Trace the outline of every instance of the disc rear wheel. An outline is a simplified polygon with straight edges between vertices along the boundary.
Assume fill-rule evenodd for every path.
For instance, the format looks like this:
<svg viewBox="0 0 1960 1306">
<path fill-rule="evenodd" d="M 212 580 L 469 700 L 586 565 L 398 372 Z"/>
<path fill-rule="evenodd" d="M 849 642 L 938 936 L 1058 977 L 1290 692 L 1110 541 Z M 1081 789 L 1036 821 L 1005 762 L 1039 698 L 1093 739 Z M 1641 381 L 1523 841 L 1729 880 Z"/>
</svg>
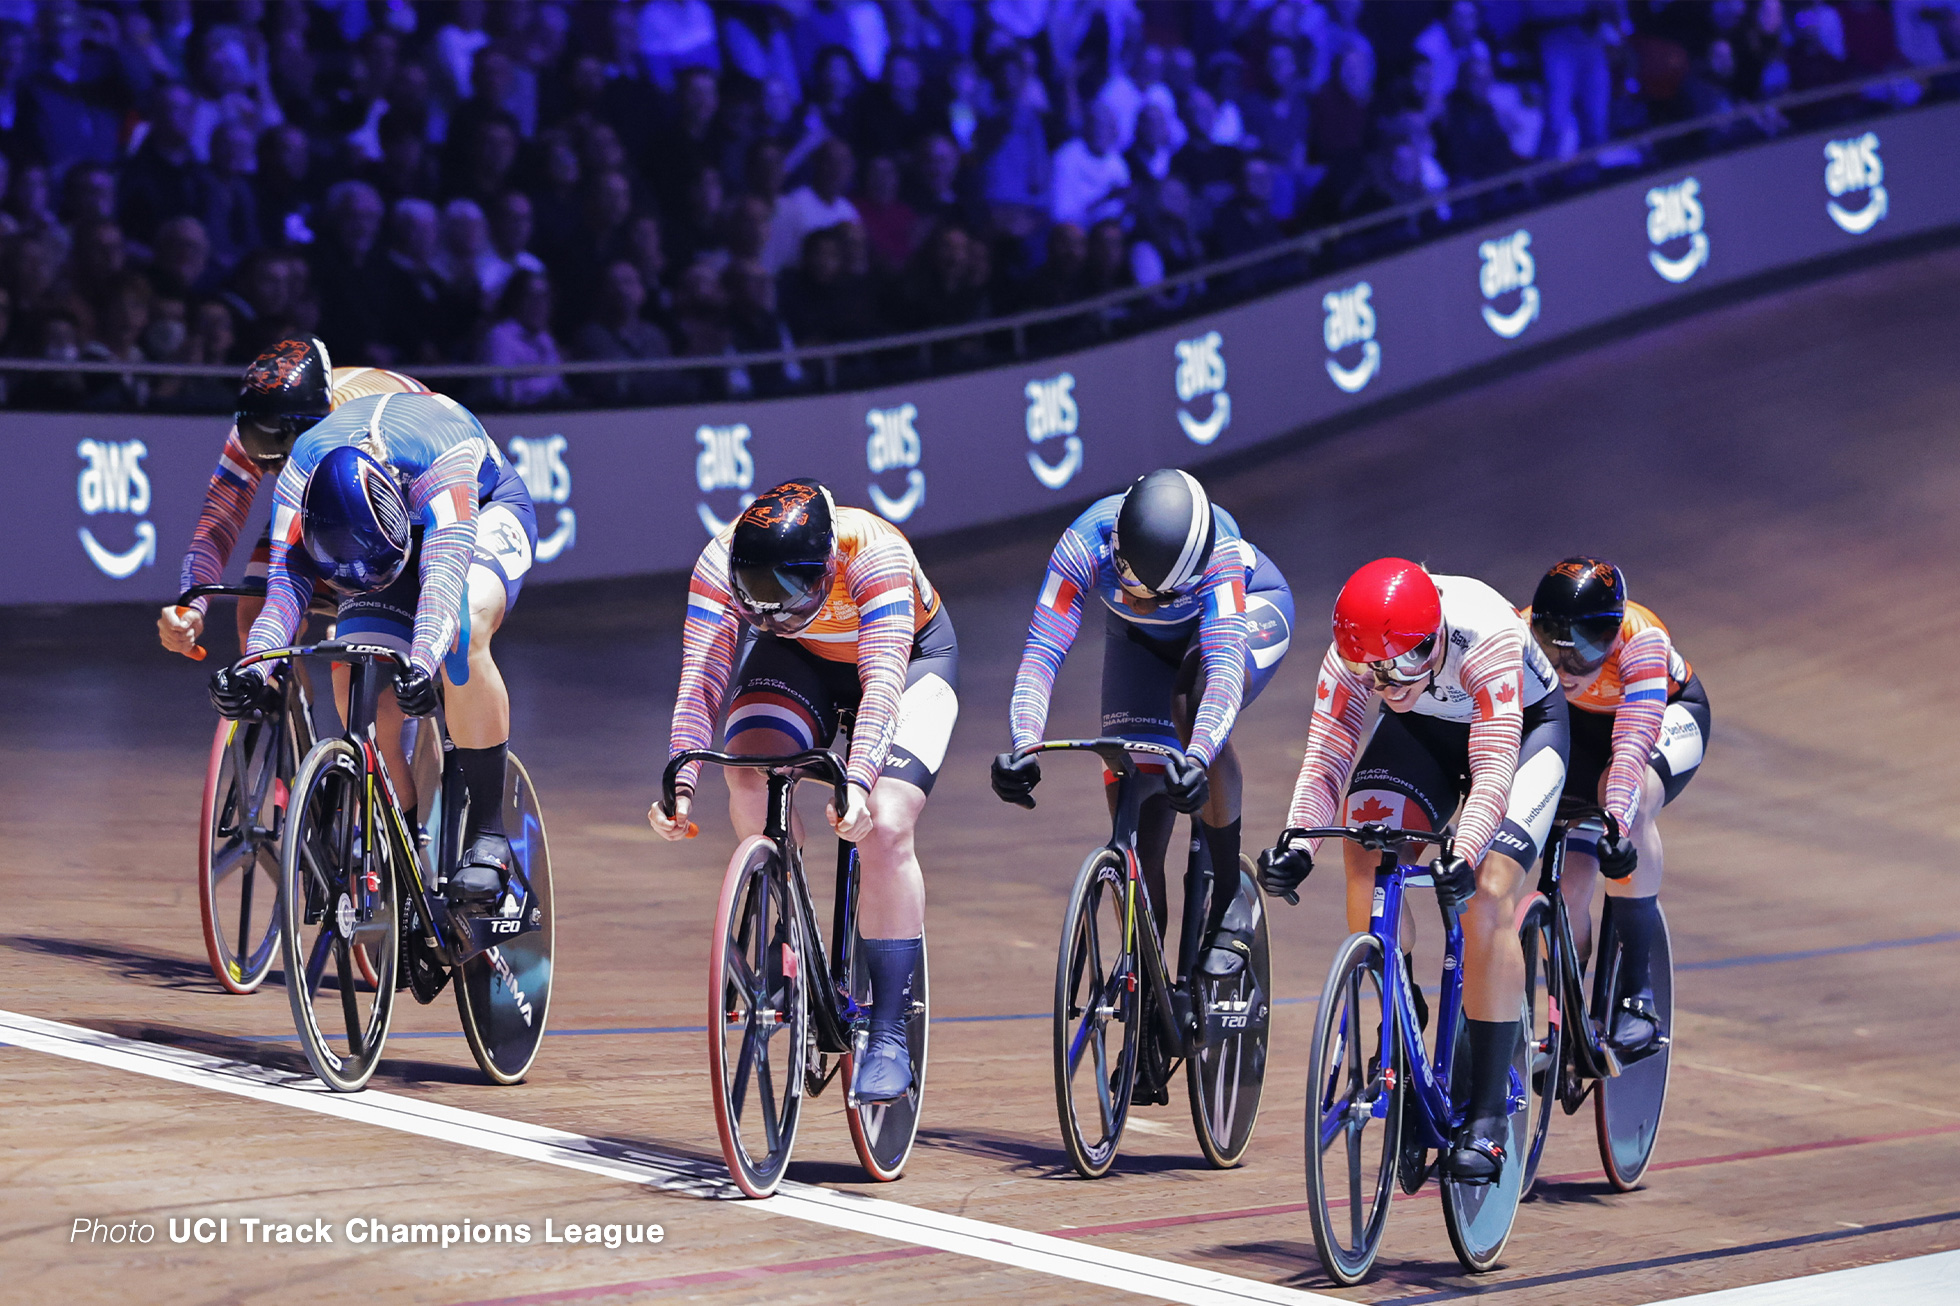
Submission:
<svg viewBox="0 0 1960 1306">
<path fill-rule="evenodd" d="M 907 1020 L 907 1041 L 913 1081 L 905 1096 L 889 1101 L 848 1106 L 847 1118 L 854 1147 L 863 1166 L 873 1179 L 887 1183 L 900 1177 L 916 1139 L 926 1073 L 930 1009 L 927 951 L 922 937 L 918 962 L 911 978 L 910 1005 Z M 853 923 L 851 998 L 868 1012 L 872 989 L 861 940 Z M 853 1051 L 840 1072 L 846 1086 L 853 1082 L 857 1058 L 868 1042 L 868 1023 L 853 1030 Z"/>
<path fill-rule="evenodd" d="M 1507 1073 L 1508 1114 L 1503 1139 L 1496 1140 L 1503 1149 L 1505 1162 L 1495 1183 L 1458 1183 L 1439 1167 L 1446 1228 L 1461 1265 L 1471 1273 L 1483 1273 L 1495 1267 L 1511 1232 L 1522 1195 L 1531 1120 L 1531 1053 L 1526 1039 L 1519 1038 L 1516 1055 Z M 1457 1064 L 1451 1078 L 1453 1086 L 1467 1070 L 1468 1040 L 1460 1024 L 1456 1040 Z M 1520 1004 L 1520 1021 L 1530 1019 L 1530 1009 Z"/>
<path fill-rule="evenodd" d="M 1195 1010 L 1203 1030 L 1203 1042 L 1186 1061 L 1188 1095 L 1198 1143 L 1209 1164 L 1221 1169 L 1239 1165 L 1251 1140 L 1262 1097 L 1270 1019 L 1270 959 L 1267 916 L 1249 859 L 1242 861 L 1233 914 L 1251 922 L 1250 960 L 1237 974 L 1220 979 L 1198 971 L 1192 977 Z"/>
<path fill-rule="evenodd" d="M 1627 1192 L 1639 1185 L 1657 1142 L 1668 1086 L 1671 1044 L 1663 1041 L 1658 1050 L 1636 1060 L 1622 1062 L 1621 1075 L 1599 1081 L 1595 1094 L 1595 1121 L 1600 1153 L 1609 1182 L 1618 1191 Z M 1600 965 L 1592 1009 L 1611 1024 L 1622 952 L 1612 921 L 1612 899 L 1609 895 L 1601 926 Z M 1672 982 L 1671 943 L 1663 913 L 1652 950 L 1651 975 L 1655 1006 L 1663 1036 L 1671 1035 L 1674 1021 Z"/>
<path fill-rule="evenodd" d="M 1077 878 L 1065 918 L 1057 971 L 1053 1030 L 1056 1100 L 1065 1148 L 1073 1167 L 1085 1178 L 1101 1178 L 1115 1161 L 1135 1086 L 1142 1028 L 1139 959 L 1127 932 L 1127 883 L 1124 857 L 1105 847 L 1088 858 Z"/>
<path fill-rule="evenodd" d="M 545 1032 L 552 988 L 554 931 L 551 864 L 543 820 L 529 775 L 514 753 L 507 756 L 503 819 L 516 860 L 509 897 L 516 900 L 517 916 L 499 919 L 500 924 L 516 923 L 519 931 L 464 962 L 454 989 L 466 1038 L 480 1069 L 495 1083 L 508 1086 L 524 1080 L 536 1058 Z"/>
</svg>

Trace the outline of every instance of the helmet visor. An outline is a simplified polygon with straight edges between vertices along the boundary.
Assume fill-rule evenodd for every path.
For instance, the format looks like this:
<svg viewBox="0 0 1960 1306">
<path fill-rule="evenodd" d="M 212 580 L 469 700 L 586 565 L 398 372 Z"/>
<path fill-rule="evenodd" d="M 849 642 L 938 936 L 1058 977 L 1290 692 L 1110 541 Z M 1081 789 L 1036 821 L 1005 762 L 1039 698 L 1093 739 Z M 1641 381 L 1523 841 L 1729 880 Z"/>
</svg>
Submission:
<svg viewBox="0 0 1960 1306">
<path fill-rule="evenodd" d="M 746 619 L 758 629 L 775 634 L 791 634 L 806 628 L 821 610 L 828 597 L 832 572 L 828 562 L 778 565 L 774 567 L 736 567 L 732 569 L 733 586 L 738 606 Z"/>
<path fill-rule="evenodd" d="M 235 414 L 235 424 L 241 444 L 254 462 L 268 466 L 278 466 L 285 462 L 297 437 L 319 421 L 318 416 L 295 414 L 259 414 L 240 411 Z"/>
<path fill-rule="evenodd" d="M 1609 656 L 1621 628 L 1621 619 L 1609 615 L 1571 620 L 1533 614 L 1532 627 L 1534 636 L 1541 648 L 1559 671 L 1572 676 L 1588 675 L 1597 670 Z"/>
<path fill-rule="evenodd" d="M 1439 632 L 1432 634 L 1404 653 L 1394 658 L 1358 664 L 1357 669 L 1371 675 L 1377 685 L 1397 684 L 1404 685 L 1420 681 L 1430 672 L 1432 659 L 1438 643 Z"/>
</svg>

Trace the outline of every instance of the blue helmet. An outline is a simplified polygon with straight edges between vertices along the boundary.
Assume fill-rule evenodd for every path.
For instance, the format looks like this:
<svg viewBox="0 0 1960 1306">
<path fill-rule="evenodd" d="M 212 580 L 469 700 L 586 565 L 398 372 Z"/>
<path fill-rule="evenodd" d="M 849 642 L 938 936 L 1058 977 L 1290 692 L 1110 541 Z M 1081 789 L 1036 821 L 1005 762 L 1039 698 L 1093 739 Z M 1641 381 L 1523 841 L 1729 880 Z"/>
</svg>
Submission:
<svg viewBox="0 0 1960 1306">
<path fill-rule="evenodd" d="M 340 446 L 329 451 L 309 475 L 302 498 L 302 537 L 306 549 L 322 576 L 341 590 L 362 593 L 384 588 L 397 578 L 408 561 L 411 543 L 410 517 L 406 501 L 392 474 L 383 464 L 356 446 Z"/>
</svg>

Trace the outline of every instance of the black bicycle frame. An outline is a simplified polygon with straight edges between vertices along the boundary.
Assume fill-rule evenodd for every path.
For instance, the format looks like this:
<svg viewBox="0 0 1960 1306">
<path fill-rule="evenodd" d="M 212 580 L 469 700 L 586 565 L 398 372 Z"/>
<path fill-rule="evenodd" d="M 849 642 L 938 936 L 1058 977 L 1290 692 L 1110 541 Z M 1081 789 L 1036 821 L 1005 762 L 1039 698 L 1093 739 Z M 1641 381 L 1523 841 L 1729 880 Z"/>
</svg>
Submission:
<svg viewBox="0 0 1960 1306">
<path fill-rule="evenodd" d="M 837 941 L 835 951 L 827 950 L 799 852 L 791 836 L 794 788 L 800 779 L 814 779 L 832 786 L 835 809 L 840 814 L 847 809 L 846 767 L 830 749 L 813 749 L 787 756 L 740 755 L 706 750 L 686 750 L 671 759 L 663 775 L 663 809 L 671 816 L 675 810 L 678 774 L 683 767 L 695 761 L 767 771 L 768 791 L 763 836 L 775 844 L 783 865 L 795 910 L 818 955 L 826 959 L 831 983 L 805 989 L 817 995 L 812 1005 L 819 1051 L 839 1055 L 852 1051 L 852 1024 L 862 1013 L 849 993 L 853 965 L 852 927 L 858 903 L 859 869 L 855 846 L 839 838 L 832 937 Z"/>
</svg>

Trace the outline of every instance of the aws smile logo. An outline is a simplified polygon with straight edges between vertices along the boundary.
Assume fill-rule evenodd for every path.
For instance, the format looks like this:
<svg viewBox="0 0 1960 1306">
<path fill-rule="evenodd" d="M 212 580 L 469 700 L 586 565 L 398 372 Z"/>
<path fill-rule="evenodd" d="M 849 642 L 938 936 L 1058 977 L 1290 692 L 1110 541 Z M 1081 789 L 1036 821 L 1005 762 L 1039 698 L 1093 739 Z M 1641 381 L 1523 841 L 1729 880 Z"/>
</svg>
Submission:
<svg viewBox="0 0 1960 1306">
<path fill-rule="evenodd" d="M 1206 395 L 1212 395 L 1211 414 L 1200 420 L 1181 407 L 1177 412 L 1178 421 L 1187 438 L 1198 445 L 1210 445 L 1231 423 L 1231 398 L 1225 391 L 1226 367 L 1222 354 L 1222 334 L 1214 330 L 1198 338 L 1177 342 L 1174 348 L 1179 361 L 1175 376 L 1175 387 L 1180 404 L 1187 406 Z"/>
<path fill-rule="evenodd" d="M 716 536 L 726 529 L 755 498 L 751 491 L 755 476 L 755 460 L 746 447 L 752 431 L 746 423 L 724 426 L 700 425 L 694 435 L 700 448 L 696 461 L 697 485 L 703 495 L 729 489 L 741 491 L 735 511 L 726 521 L 720 519 L 705 501 L 697 502 L 697 516 L 710 536 Z"/>
<path fill-rule="evenodd" d="M 874 481 L 868 487 L 868 495 L 881 516 L 896 523 L 907 521 L 925 501 L 926 477 L 919 467 L 922 451 L 922 441 L 916 430 L 917 409 L 914 404 L 906 403 L 893 408 L 868 410 L 866 419 L 870 432 L 866 448 L 867 466 L 874 476 L 900 468 L 906 469 L 905 490 L 895 498 L 890 496 Z"/>
<path fill-rule="evenodd" d="M 1376 315 L 1371 303 L 1372 285 L 1365 281 L 1348 288 L 1329 292 L 1321 300 L 1325 314 L 1323 336 L 1328 355 L 1324 363 L 1328 375 L 1344 393 L 1358 393 L 1373 379 L 1380 365 L 1381 349 L 1375 338 Z M 1351 366 L 1345 366 L 1337 359 L 1340 352 L 1358 345 L 1360 349 L 1359 359 Z"/>
<path fill-rule="evenodd" d="M 1504 339 L 1515 339 L 1539 316 L 1541 295 L 1535 284 L 1535 261 L 1530 252 L 1531 236 L 1527 230 L 1521 229 L 1508 236 L 1480 243 L 1477 251 L 1482 262 L 1479 283 L 1486 302 L 1480 309 L 1489 329 Z M 1497 302 L 1513 294 L 1517 295 L 1516 305 L 1507 312 L 1499 309 Z"/>
<path fill-rule="evenodd" d="M 569 442 L 561 433 L 535 439 L 515 437 L 510 440 L 508 452 L 535 505 L 540 508 L 547 504 L 567 505 L 571 491 L 571 475 L 565 456 Z M 556 530 L 538 540 L 535 551 L 537 562 L 551 562 L 574 545 L 576 537 L 576 514 L 570 506 L 558 506 L 556 513 Z"/>
<path fill-rule="evenodd" d="M 1084 454 L 1083 443 L 1076 433 L 1079 425 L 1079 406 L 1072 393 L 1076 378 L 1066 372 L 1051 378 L 1030 380 L 1023 389 L 1028 405 L 1025 416 L 1025 427 L 1028 440 L 1034 447 L 1026 455 L 1030 470 L 1045 488 L 1058 491 L 1068 484 L 1081 468 Z M 1064 453 L 1058 463 L 1050 464 L 1043 459 L 1039 446 L 1059 439 Z"/>
<path fill-rule="evenodd" d="M 1652 188 L 1644 195 L 1649 208 L 1646 224 L 1649 238 L 1654 247 L 1648 253 L 1650 264 L 1658 274 L 1670 283 L 1680 284 L 1689 280 L 1706 264 L 1710 248 L 1709 239 L 1703 229 L 1705 213 L 1698 197 L 1700 187 L 1697 178 L 1690 177 L 1674 185 Z M 1668 257 L 1662 252 L 1663 247 L 1682 240 L 1687 240 L 1686 249 L 1676 257 Z"/>
<path fill-rule="evenodd" d="M 104 513 L 146 515 L 152 499 L 150 480 L 140 464 L 149 451 L 141 440 L 118 442 L 83 440 L 77 446 L 77 453 L 87 464 L 78 479 L 78 503 L 84 513 L 93 516 Z M 101 543 L 86 524 L 77 530 L 84 550 L 96 569 L 114 579 L 126 579 L 155 561 L 156 529 L 149 520 L 139 520 L 134 527 L 135 544 L 118 552 Z"/>
<path fill-rule="evenodd" d="M 1885 169 L 1879 155 L 1880 141 L 1875 133 L 1867 132 L 1860 137 L 1825 143 L 1826 164 L 1825 184 L 1831 198 L 1826 205 L 1828 215 L 1842 230 L 1855 235 L 1865 234 L 1887 215 L 1890 200 L 1883 182 Z M 1866 202 L 1858 209 L 1849 209 L 1838 203 L 1838 199 L 1860 191 L 1866 192 Z"/>
</svg>

